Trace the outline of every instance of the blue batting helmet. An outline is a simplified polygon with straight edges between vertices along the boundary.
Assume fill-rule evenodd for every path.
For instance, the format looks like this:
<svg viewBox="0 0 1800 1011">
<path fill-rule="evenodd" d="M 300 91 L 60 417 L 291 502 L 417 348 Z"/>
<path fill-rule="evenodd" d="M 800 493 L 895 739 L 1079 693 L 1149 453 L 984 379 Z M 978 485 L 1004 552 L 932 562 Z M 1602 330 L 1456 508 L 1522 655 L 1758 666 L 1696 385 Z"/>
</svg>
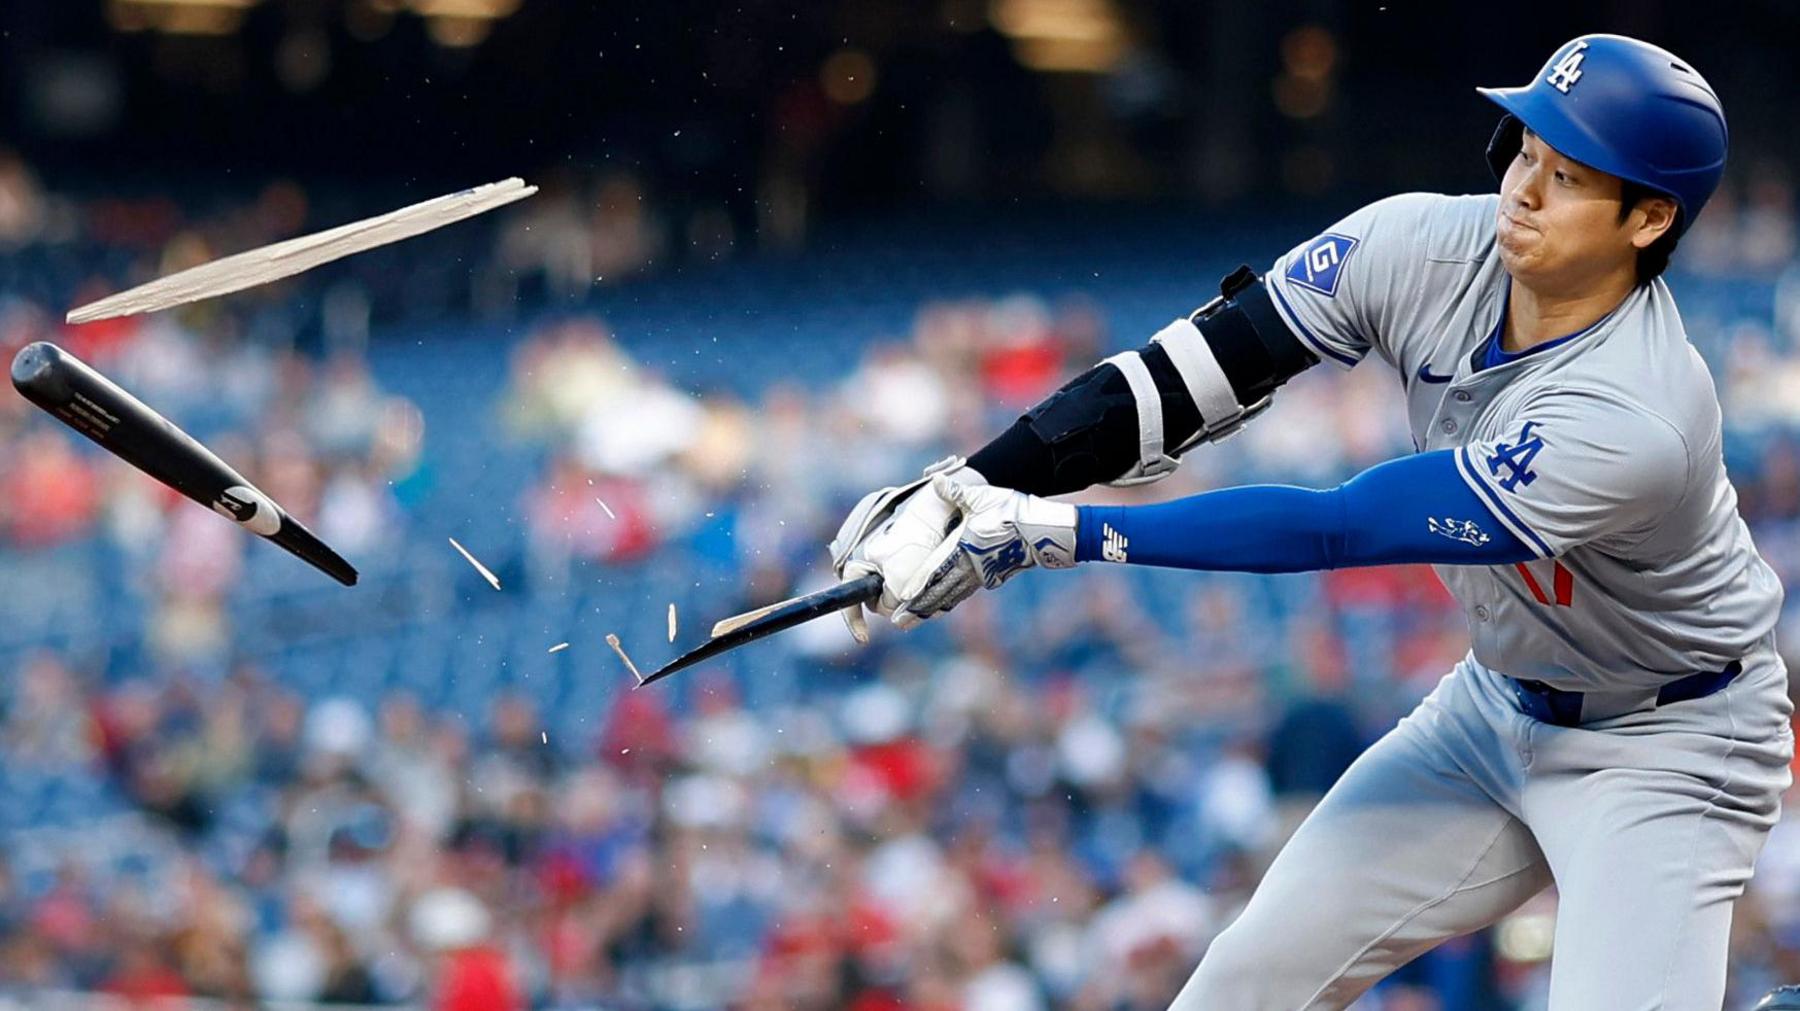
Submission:
<svg viewBox="0 0 1800 1011">
<path fill-rule="evenodd" d="M 1678 235 L 1690 225 L 1721 181 L 1728 143 L 1727 125 L 1719 99 L 1699 73 L 1667 51 L 1641 41 L 1616 35 L 1592 34 L 1572 40 L 1557 51 L 1531 83 L 1521 87 L 1477 90 L 1507 112 L 1488 147 L 1488 160 L 1496 176 L 1501 178 L 1522 144 L 1522 129 L 1528 127 L 1559 153 L 1584 164 L 1672 197 L 1680 212 L 1672 230 Z"/>
</svg>

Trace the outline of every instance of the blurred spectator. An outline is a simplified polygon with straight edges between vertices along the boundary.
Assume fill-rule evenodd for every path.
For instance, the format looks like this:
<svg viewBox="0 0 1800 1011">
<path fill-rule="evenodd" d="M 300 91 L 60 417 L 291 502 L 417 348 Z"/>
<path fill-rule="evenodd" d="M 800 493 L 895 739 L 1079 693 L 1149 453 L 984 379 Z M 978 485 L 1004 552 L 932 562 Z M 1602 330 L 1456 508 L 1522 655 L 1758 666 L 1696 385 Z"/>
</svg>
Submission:
<svg viewBox="0 0 1800 1011">
<path fill-rule="evenodd" d="M 16 248 L 38 238 L 43 228 L 46 214 L 45 198 L 33 171 L 12 151 L 0 150 L 0 248 Z"/>
<path fill-rule="evenodd" d="M 507 957 L 488 942 L 492 918 L 476 897 L 461 889 L 443 888 L 423 894 L 415 903 L 410 916 L 411 932 L 420 946 L 442 960 L 432 1007 L 437 1011 L 522 1011 L 524 1004 L 514 984 Z"/>
<path fill-rule="evenodd" d="M 149 1008 L 164 1000 L 189 996 L 189 991 L 183 977 L 166 963 L 150 941 L 128 941 L 119 956 L 116 967 L 100 986 L 102 992 L 121 998 L 129 1008 Z"/>
<path fill-rule="evenodd" d="M 42 429 L 26 438 L 17 448 L 11 465 L 0 482 L 0 514 L 5 520 L 7 537 L 13 544 L 27 548 L 51 546 L 86 533 L 96 518 L 98 507 L 98 483 L 88 461 L 76 455 L 66 435 Z"/>
<path fill-rule="evenodd" d="M 46 652 L 32 655 L 10 681 L 5 696 L 4 723 L 0 725 L 0 755 L 7 766 L 81 769 L 97 757 L 97 742 L 84 692 L 75 675 L 56 654 Z"/>
<path fill-rule="evenodd" d="M 1794 186 L 1789 172 L 1783 165 L 1766 159 L 1755 164 L 1752 169 L 1742 216 L 1741 258 L 1744 265 L 1759 274 L 1770 274 L 1791 263 L 1796 251 L 1796 211 Z"/>
</svg>

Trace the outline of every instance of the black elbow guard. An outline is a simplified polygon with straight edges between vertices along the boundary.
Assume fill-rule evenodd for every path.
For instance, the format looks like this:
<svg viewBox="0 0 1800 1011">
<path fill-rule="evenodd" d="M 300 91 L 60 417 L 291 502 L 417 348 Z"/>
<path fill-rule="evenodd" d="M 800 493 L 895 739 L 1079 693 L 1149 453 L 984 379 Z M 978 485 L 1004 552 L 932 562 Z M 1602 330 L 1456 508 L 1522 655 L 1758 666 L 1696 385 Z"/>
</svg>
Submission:
<svg viewBox="0 0 1800 1011">
<path fill-rule="evenodd" d="M 1317 363 L 1319 359 L 1305 347 L 1278 315 L 1265 284 L 1246 264 L 1223 279 L 1220 297 L 1192 314 L 1188 319 L 1201 331 L 1241 405 L 1252 406 L 1265 399 L 1289 379 Z"/>
<path fill-rule="evenodd" d="M 1050 495 L 1099 483 L 1132 484 L 1155 480 L 1174 469 L 1179 456 L 1197 442 L 1225 438 L 1266 407 L 1274 390 L 1318 360 L 1281 321 L 1261 280 L 1247 265 L 1223 279 L 1220 297 L 1163 329 L 1145 347 L 1108 358 L 1029 411 L 1013 429 L 969 459 L 971 465 L 994 483 Z"/>
</svg>

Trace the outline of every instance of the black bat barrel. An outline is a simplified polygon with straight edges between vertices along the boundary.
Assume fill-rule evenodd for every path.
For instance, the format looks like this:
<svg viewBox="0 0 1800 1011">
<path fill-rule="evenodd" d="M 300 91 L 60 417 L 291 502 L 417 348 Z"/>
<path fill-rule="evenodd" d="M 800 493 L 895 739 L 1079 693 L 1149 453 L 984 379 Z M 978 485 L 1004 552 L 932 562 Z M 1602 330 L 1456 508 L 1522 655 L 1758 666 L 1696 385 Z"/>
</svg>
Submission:
<svg viewBox="0 0 1800 1011">
<path fill-rule="evenodd" d="M 357 570 L 202 444 L 81 360 L 53 344 L 38 341 L 22 349 L 12 361 L 12 384 L 24 397 L 129 464 L 245 528 L 268 539 L 346 585 L 356 584 Z"/>
</svg>

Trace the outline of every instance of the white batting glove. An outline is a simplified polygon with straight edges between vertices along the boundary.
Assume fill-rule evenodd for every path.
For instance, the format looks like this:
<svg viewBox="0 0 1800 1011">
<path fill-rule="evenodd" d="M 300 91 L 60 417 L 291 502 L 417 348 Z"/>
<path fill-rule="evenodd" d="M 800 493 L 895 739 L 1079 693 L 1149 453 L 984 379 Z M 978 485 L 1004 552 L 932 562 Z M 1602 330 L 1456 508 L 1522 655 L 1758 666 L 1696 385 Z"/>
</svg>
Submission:
<svg viewBox="0 0 1800 1011">
<path fill-rule="evenodd" d="M 951 507 L 962 523 L 919 564 L 899 590 L 899 606 L 890 619 L 903 630 L 956 606 L 980 588 L 994 589 L 1028 567 L 1066 568 L 1075 566 L 1077 507 L 1005 488 L 965 485 L 935 477 L 930 492 Z M 885 573 L 890 578 L 899 574 L 891 569 Z"/>
<path fill-rule="evenodd" d="M 854 579 L 866 574 L 881 574 L 884 584 L 881 597 L 867 606 L 881 616 L 893 617 L 900 602 L 898 592 L 946 537 L 958 517 L 952 505 L 928 487 L 929 480 L 942 479 L 957 485 L 985 485 L 985 478 L 958 457 L 952 457 L 927 467 L 925 477 L 908 485 L 881 489 L 864 497 L 846 519 L 831 547 L 835 570 L 840 579 Z M 841 612 L 857 642 L 868 642 L 867 623 L 862 606 L 853 606 Z"/>
</svg>

